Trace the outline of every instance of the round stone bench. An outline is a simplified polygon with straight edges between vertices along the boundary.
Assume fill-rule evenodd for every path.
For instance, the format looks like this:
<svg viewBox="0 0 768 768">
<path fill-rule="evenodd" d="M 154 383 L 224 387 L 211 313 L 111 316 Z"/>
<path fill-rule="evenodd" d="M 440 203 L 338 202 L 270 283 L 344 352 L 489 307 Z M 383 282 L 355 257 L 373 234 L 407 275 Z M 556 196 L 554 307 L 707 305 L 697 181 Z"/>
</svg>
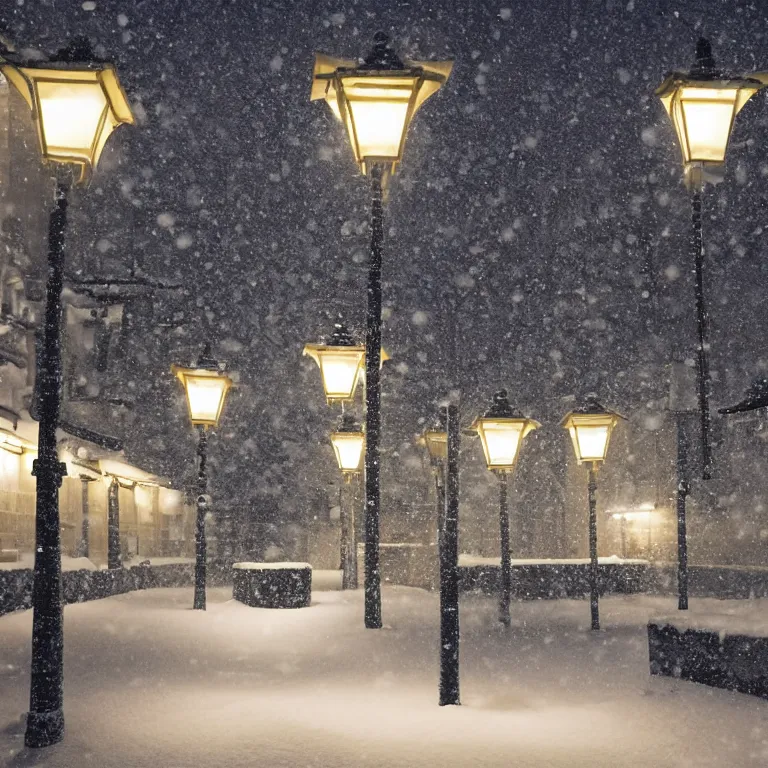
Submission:
<svg viewBox="0 0 768 768">
<path fill-rule="evenodd" d="M 309 563 L 282 562 L 261 563 L 255 562 L 239 562 L 233 564 L 233 595 L 234 599 L 252 607 L 271 608 L 298 608 L 310 606 L 311 598 L 312 568 Z"/>
</svg>

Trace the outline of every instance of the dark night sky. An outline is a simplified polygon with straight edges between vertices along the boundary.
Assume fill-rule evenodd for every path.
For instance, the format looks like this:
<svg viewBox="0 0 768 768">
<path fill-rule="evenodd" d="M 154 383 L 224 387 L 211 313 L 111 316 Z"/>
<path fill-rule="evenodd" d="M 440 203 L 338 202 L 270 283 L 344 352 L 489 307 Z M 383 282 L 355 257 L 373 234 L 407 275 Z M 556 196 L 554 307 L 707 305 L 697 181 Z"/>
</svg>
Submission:
<svg viewBox="0 0 768 768">
<path fill-rule="evenodd" d="M 466 399 L 468 421 L 502 383 L 518 405 L 548 425 L 539 441 L 564 441 L 556 426 L 570 395 L 595 390 L 605 402 L 631 415 L 639 431 L 657 421 L 667 391 L 661 368 L 674 352 L 694 354 L 693 298 L 686 252 L 688 205 L 671 128 L 653 91 L 668 70 L 689 67 L 698 31 L 710 36 L 719 66 L 737 72 L 768 68 L 768 20 L 759 2 L 662 2 L 589 0 L 407 3 L 97 1 L 91 11 L 78 2 L 27 0 L 0 8 L 0 28 L 20 44 L 53 50 L 80 32 L 117 59 L 124 85 L 141 118 L 136 128 L 121 128 L 74 226 L 70 255 L 74 264 L 110 244 L 104 266 L 115 270 L 135 257 L 148 273 L 181 278 L 188 291 L 184 297 L 162 297 L 135 317 L 138 338 L 126 342 L 121 377 L 150 405 L 135 417 L 133 438 L 149 446 L 161 468 L 179 477 L 193 452 L 168 366 L 171 357 L 190 358 L 205 333 L 239 373 L 241 386 L 225 417 L 216 448 L 218 494 L 245 506 L 276 500 L 281 511 L 298 503 L 287 482 L 312 488 L 333 470 L 329 448 L 317 449 L 334 420 L 322 400 L 317 370 L 299 355 L 303 344 L 325 332 L 339 309 L 357 329 L 363 324 L 368 193 L 341 132 L 323 104 L 307 101 L 315 50 L 348 57 L 366 54 L 374 31 L 386 30 L 403 56 L 456 59 L 451 80 L 414 121 L 386 212 L 385 345 L 392 356 L 384 377 L 385 456 L 391 472 L 406 475 L 414 461 L 407 444 L 428 408 L 458 380 Z M 762 255 L 768 186 L 768 105 L 761 93 L 740 113 L 733 137 L 726 180 L 709 199 L 704 221 L 712 302 L 714 404 L 736 400 L 752 376 L 765 369 L 766 269 Z M 152 329 L 164 311 L 185 310 L 189 323 L 173 334 Z M 456 330 L 463 354 L 451 365 L 451 334 Z"/>
</svg>

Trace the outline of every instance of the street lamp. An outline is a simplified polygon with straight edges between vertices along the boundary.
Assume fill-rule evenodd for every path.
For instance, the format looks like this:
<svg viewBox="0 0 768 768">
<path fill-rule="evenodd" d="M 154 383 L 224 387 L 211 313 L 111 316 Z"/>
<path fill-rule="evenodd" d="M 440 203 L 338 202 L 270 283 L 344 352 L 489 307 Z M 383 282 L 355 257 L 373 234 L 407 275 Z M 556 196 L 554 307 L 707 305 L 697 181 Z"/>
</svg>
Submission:
<svg viewBox="0 0 768 768">
<path fill-rule="evenodd" d="M 445 504 L 445 468 L 448 452 L 446 424 L 447 416 L 446 410 L 441 410 L 433 423 L 427 427 L 417 439 L 417 444 L 426 449 L 434 475 L 436 496 L 437 516 L 438 546 L 441 541 L 444 528 Z"/>
<path fill-rule="evenodd" d="M 109 135 L 119 124 L 135 122 L 113 65 L 96 59 L 86 39 L 78 39 L 49 60 L 27 60 L 19 54 L 7 52 L 0 53 L 0 71 L 30 107 L 44 164 L 50 164 L 56 180 L 54 206 L 50 214 L 48 240 L 48 271 L 44 322 L 42 326 L 42 346 L 37 374 L 39 383 L 39 455 L 33 465 L 33 474 L 37 479 L 36 508 L 35 576 L 34 581 L 30 711 L 26 721 L 25 744 L 29 747 L 44 747 L 60 742 L 64 734 L 63 701 L 63 617 L 61 601 L 61 567 L 58 493 L 66 468 L 57 457 L 56 434 L 59 419 L 61 382 L 61 299 L 64 265 L 64 239 L 69 188 L 71 184 L 85 185 L 95 169 Z"/>
<path fill-rule="evenodd" d="M 593 398 L 588 398 L 584 404 L 568 413 L 560 424 L 569 431 L 578 465 L 589 463 L 588 488 L 589 518 L 590 588 L 591 629 L 599 631 L 597 529 L 596 506 L 595 492 L 597 487 L 596 478 L 598 469 L 605 460 L 612 431 L 619 419 L 625 418 L 616 413 L 607 410 Z"/>
<path fill-rule="evenodd" d="M 382 628 L 379 561 L 380 475 L 379 471 L 381 310 L 382 306 L 381 274 L 383 243 L 382 183 L 385 176 L 394 172 L 401 159 L 408 126 L 420 106 L 444 84 L 452 68 L 452 62 L 402 62 L 390 47 L 388 37 L 382 33 L 377 33 L 374 48 L 362 64 L 317 53 L 312 81 L 311 100 L 323 99 L 346 128 L 356 161 L 363 173 L 371 177 L 371 243 L 367 292 L 365 355 L 366 397 L 366 442 L 365 465 L 366 503 L 365 528 L 365 627 Z"/>
<path fill-rule="evenodd" d="M 205 518 L 209 503 L 206 468 L 207 456 L 207 431 L 209 427 L 217 427 L 228 391 L 232 385 L 232 380 L 223 373 L 223 366 L 212 358 L 210 345 L 206 345 L 196 365 L 190 368 L 173 364 L 171 370 L 181 382 L 185 389 L 189 414 L 192 425 L 198 429 L 199 435 L 198 450 L 197 510 L 195 538 L 196 551 L 195 578 L 193 608 L 202 610 L 206 609 L 206 547 Z"/>
<path fill-rule="evenodd" d="M 356 423 L 352 415 L 345 412 L 342 416 L 337 430 L 332 433 L 330 438 L 339 468 L 344 478 L 346 487 L 350 485 L 352 477 L 360 474 L 365 441 L 365 435 L 360 425 Z M 342 589 L 353 589 L 357 587 L 357 561 L 354 510 L 351 502 L 354 495 L 348 492 L 342 495 L 341 520 L 341 551 L 342 573 Z M 345 494 L 348 498 L 344 499 Z"/>
<path fill-rule="evenodd" d="M 537 422 L 524 416 L 510 405 L 506 389 L 502 389 L 494 394 L 492 407 L 482 416 L 477 417 L 471 426 L 478 434 L 481 440 L 488 470 L 493 471 L 499 479 L 499 510 L 501 550 L 501 583 L 499 609 L 499 621 L 507 627 L 510 623 L 511 569 L 509 519 L 507 498 L 508 476 L 514 470 L 524 437 L 541 425 Z"/>
<path fill-rule="evenodd" d="M 690 243 L 695 272 L 695 293 L 698 339 L 698 400 L 701 421 L 702 471 L 704 480 L 711 478 L 712 468 L 709 402 L 711 383 L 709 368 L 709 320 L 704 298 L 702 226 L 702 195 L 706 181 L 719 181 L 722 177 L 727 147 L 736 115 L 753 95 L 764 86 L 764 74 L 747 77 L 728 77 L 717 71 L 708 39 L 699 38 L 696 48 L 696 61 L 690 72 L 674 72 L 668 75 L 656 91 L 674 126 L 681 149 L 685 182 L 691 194 L 692 221 Z"/>
</svg>

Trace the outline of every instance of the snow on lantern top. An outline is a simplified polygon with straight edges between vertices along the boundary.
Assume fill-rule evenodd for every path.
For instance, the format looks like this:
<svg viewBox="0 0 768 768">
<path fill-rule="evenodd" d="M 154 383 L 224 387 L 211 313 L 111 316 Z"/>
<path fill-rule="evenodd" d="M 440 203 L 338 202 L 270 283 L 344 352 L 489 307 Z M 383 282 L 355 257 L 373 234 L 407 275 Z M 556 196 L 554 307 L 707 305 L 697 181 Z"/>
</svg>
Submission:
<svg viewBox="0 0 768 768">
<path fill-rule="evenodd" d="M 43 161 L 74 165 L 79 169 L 78 184 L 86 183 L 95 168 L 107 140 L 115 128 L 124 123 L 133 124 L 135 120 L 113 64 L 97 60 L 86 38 L 78 38 L 50 60 L 23 60 L 14 53 L 4 52 L 0 56 L 0 71 L 26 101 L 32 111 L 41 150 Z"/>
<path fill-rule="evenodd" d="M 516 464 L 523 438 L 532 431 L 541 426 L 537 421 L 527 418 L 510 405 L 506 389 L 502 389 L 494 394 L 492 407 L 482 416 L 477 417 L 471 426 L 478 434 L 481 440 L 488 470 L 498 472 L 511 472 Z"/>
<path fill-rule="evenodd" d="M 668 75 L 655 92 L 662 102 L 675 128 L 681 149 L 687 184 L 693 187 L 701 187 L 705 167 L 723 165 L 735 117 L 751 97 L 765 85 L 768 80 L 765 73 L 757 73 L 744 77 L 726 77 L 716 69 L 709 41 L 700 37 L 696 47 L 696 61 L 690 72 L 674 72 Z"/>
<path fill-rule="evenodd" d="M 362 63 L 316 54 L 310 100 L 324 99 L 338 119 L 345 125 L 357 163 L 366 175 L 372 166 L 378 164 L 393 173 L 402 156 L 406 133 L 413 116 L 423 103 L 445 83 L 452 69 L 452 62 L 401 61 L 389 46 L 389 38 L 383 33 L 377 33 L 373 50 Z"/>
<path fill-rule="evenodd" d="M 561 426 L 569 430 L 578 464 L 586 462 L 599 463 L 605 460 L 612 430 L 620 419 L 625 418 L 617 413 L 606 409 L 593 398 L 588 398 L 584 404 L 568 413 L 562 420 Z"/>
<path fill-rule="evenodd" d="M 187 403 L 191 421 L 194 426 L 217 427 L 227 394 L 232 384 L 232 379 L 222 372 L 220 364 L 211 357 L 210 345 L 206 346 L 195 367 L 186 367 L 173 364 L 171 370 L 183 384 L 187 398 Z"/>
</svg>

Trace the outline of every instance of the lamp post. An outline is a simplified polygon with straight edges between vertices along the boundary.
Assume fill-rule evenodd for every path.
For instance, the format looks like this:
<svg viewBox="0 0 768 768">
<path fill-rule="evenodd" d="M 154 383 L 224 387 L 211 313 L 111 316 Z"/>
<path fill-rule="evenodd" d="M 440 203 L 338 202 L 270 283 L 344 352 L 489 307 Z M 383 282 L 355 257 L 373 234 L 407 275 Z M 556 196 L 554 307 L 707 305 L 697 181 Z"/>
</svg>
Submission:
<svg viewBox="0 0 768 768">
<path fill-rule="evenodd" d="M 116 476 L 105 475 L 105 481 L 108 491 L 107 505 L 108 509 L 107 538 L 107 547 L 108 569 L 118 569 L 122 567 L 122 563 L 120 543 L 120 518 L 119 495 L 119 483 Z"/>
<path fill-rule="evenodd" d="M 212 357 L 210 345 L 206 345 L 196 365 L 189 368 L 174 364 L 170 370 L 178 377 L 185 389 L 190 419 L 193 426 L 197 428 L 199 435 L 197 452 L 198 460 L 197 496 L 196 502 L 197 510 L 195 535 L 196 553 L 193 609 L 206 610 L 206 544 L 205 519 L 209 504 L 206 467 L 207 457 L 208 428 L 217 427 L 228 392 L 233 381 L 223 373 L 223 366 Z"/>
<path fill-rule="evenodd" d="M 365 534 L 365 627 L 382 628 L 379 559 L 380 486 L 379 482 L 380 390 L 379 374 L 381 338 L 383 223 L 382 191 L 384 182 L 401 160 L 408 126 L 420 106 L 443 85 L 451 71 L 452 62 L 401 61 L 391 48 L 386 34 L 377 33 L 373 50 L 362 63 L 317 54 L 313 74 L 311 100 L 323 99 L 346 128 L 356 161 L 362 172 L 371 178 L 371 240 L 367 292 L 365 352 L 366 403 L 365 495 L 366 499 Z"/>
<path fill-rule="evenodd" d="M 589 398 L 583 405 L 566 414 L 560 425 L 569 431 L 578 464 L 589 463 L 588 484 L 590 568 L 589 572 L 590 592 L 591 626 L 592 630 L 599 630 L 599 603 L 596 499 L 595 495 L 597 487 L 597 471 L 605 460 L 612 430 L 622 417 L 617 413 L 607 410 L 593 398 Z"/>
<path fill-rule="evenodd" d="M 356 423 L 352 415 L 344 413 L 338 427 L 331 435 L 331 442 L 333 446 L 338 466 L 344 478 L 347 493 L 342 493 L 341 524 L 341 544 L 342 590 L 357 588 L 357 559 L 354 512 L 349 485 L 353 476 L 358 475 L 361 470 L 361 463 L 365 442 L 365 436 L 360 425 Z"/>
<path fill-rule="evenodd" d="M 488 470 L 495 473 L 499 481 L 499 510 L 501 557 L 501 577 L 499 607 L 499 620 L 505 627 L 510 625 L 511 573 L 509 520 L 507 497 L 508 485 L 508 476 L 515 468 L 523 438 L 541 425 L 534 420 L 525 417 L 510 405 L 506 389 L 502 389 L 494 394 L 492 405 L 483 416 L 477 417 L 471 426 L 478 434 L 481 440 Z"/>
<path fill-rule="evenodd" d="M 66 466 L 58 461 L 56 437 L 60 406 L 61 378 L 61 299 L 64 265 L 64 239 L 70 184 L 85 185 L 95 169 L 104 146 L 112 131 L 122 123 L 133 123 L 134 119 L 113 65 L 96 59 L 86 39 L 78 39 L 50 60 L 26 60 L 22 55 L 6 52 L 0 53 L 0 71 L 29 106 L 33 116 L 43 162 L 51 166 L 55 180 L 54 204 L 50 214 L 48 240 L 48 270 L 41 354 L 39 360 L 39 455 L 33 465 L 33 474 L 37 479 L 35 552 L 30 709 L 26 722 L 25 743 L 28 747 L 45 747 L 61 741 L 64 731 L 63 704 L 63 616 L 61 600 L 61 566 L 58 494 Z"/>
<path fill-rule="evenodd" d="M 428 454 L 435 481 L 436 505 L 436 519 L 438 535 L 438 546 L 441 542 L 444 528 L 445 512 L 445 466 L 448 452 L 446 424 L 447 420 L 446 412 L 441 410 L 434 423 L 426 428 L 418 438 L 417 443 L 426 449 Z"/>
<path fill-rule="evenodd" d="M 695 64 L 689 72 L 674 72 L 668 75 L 656 91 L 674 126 L 681 147 L 685 183 L 691 195 L 691 222 L 690 245 L 695 277 L 695 300 L 698 343 L 697 355 L 698 375 L 698 405 L 701 425 L 702 479 L 710 479 L 712 471 L 709 400 L 711 389 L 709 365 L 709 318 L 704 297 L 704 255 L 702 239 L 702 197 L 706 181 L 719 181 L 722 177 L 727 148 L 736 115 L 752 96 L 764 86 L 765 74 L 756 74 L 751 77 L 726 77 L 716 68 L 709 41 L 701 37 L 697 43 Z"/>
</svg>

